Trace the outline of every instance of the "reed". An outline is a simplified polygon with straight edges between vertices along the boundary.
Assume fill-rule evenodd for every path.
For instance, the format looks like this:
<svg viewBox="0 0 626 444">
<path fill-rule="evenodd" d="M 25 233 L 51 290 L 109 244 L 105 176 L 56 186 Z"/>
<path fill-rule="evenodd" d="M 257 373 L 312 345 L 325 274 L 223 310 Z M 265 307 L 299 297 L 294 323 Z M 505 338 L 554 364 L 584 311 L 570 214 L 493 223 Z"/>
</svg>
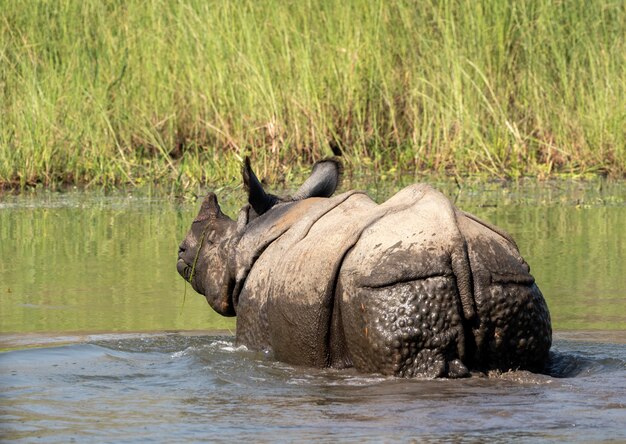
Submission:
<svg viewBox="0 0 626 444">
<path fill-rule="evenodd" d="M 205 182 L 218 183 L 236 178 L 242 156 L 252 154 L 262 176 L 287 179 L 310 161 L 330 154 L 330 145 L 340 146 L 353 173 L 374 172 L 380 176 L 422 173 L 503 178 L 602 175 L 623 178 L 626 173 L 626 33 L 626 3 L 620 0 L 514 1 L 488 0 L 301 1 L 267 0 L 200 0 L 56 1 L 0 0 L 0 184 L 6 187 L 69 184 L 96 186 L 161 184 L 176 192 Z"/>
</svg>

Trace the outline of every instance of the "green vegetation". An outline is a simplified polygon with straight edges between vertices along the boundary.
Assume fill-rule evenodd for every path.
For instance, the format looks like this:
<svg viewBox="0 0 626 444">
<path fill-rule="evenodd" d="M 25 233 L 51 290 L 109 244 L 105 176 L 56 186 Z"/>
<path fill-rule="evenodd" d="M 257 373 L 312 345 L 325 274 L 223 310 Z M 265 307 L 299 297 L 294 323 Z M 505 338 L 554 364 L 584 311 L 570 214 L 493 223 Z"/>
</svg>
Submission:
<svg viewBox="0 0 626 444">
<path fill-rule="evenodd" d="M 257 0 L 46 1 L 0 0 L 0 185 L 18 188 L 39 183 L 50 186 L 67 183 L 106 186 L 160 183 L 179 191 L 203 181 L 214 183 L 235 179 L 241 157 L 251 153 L 262 174 L 277 181 L 313 160 L 330 154 L 329 145 L 340 145 L 352 172 L 453 174 L 514 178 L 522 176 L 601 175 L 623 178 L 626 173 L 626 2 L 619 0 L 518 1 L 484 0 L 307 1 Z"/>
</svg>

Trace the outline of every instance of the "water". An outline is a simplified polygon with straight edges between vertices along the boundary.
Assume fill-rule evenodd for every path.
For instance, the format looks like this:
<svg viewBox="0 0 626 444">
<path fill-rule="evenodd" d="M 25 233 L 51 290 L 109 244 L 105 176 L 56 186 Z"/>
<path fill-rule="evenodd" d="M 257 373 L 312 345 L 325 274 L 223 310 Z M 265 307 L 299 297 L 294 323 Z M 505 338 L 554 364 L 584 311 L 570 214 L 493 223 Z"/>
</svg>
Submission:
<svg viewBox="0 0 626 444">
<path fill-rule="evenodd" d="M 626 441 L 626 209 L 626 184 L 597 182 L 509 186 L 493 183 L 478 188 L 442 186 L 459 206 L 503 227 L 514 236 L 548 302 L 556 333 L 550 375 L 515 374 L 453 381 L 403 380 L 340 371 L 294 368 L 233 345 L 234 320 L 218 317 L 178 276 L 175 270 L 176 249 L 197 209 L 197 204 L 151 196 L 72 192 L 0 197 L 0 349 L 8 350 L 0 354 L 0 439 L 4 441 L 91 442 L 175 441 L 180 442 L 249 440 L 258 441 L 440 441 Z M 235 214 L 243 196 L 240 189 L 225 189 L 218 193 L 226 213 Z M 370 184 L 369 191 L 379 202 L 404 184 Z"/>
<path fill-rule="evenodd" d="M 4 440 L 59 442 L 144 442 L 148 441 L 199 442 L 291 442 L 295 441 L 344 442 L 446 441 L 451 442 L 583 442 L 609 440 L 626 441 L 626 347 L 622 344 L 597 343 L 558 336 L 552 354 L 551 375 L 535 375 L 523 372 L 488 378 L 478 377 L 461 380 L 405 380 L 343 371 L 303 369 L 267 360 L 263 355 L 235 347 L 232 337 L 169 335 L 107 337 L 69 346 L 13 351 L 0 355 L 0 398 Z"/>
<path fill-rule="evenodd" d="M 175 268 L 177 248 L 196 212 L 195 203 L 183 203 L 170 199 L 118 194 L 111 196 L 94 193 L 43 194 L 35 196 L 5 196 L 0 202 L 0 306 L 3 332 L 91 332 L 234 328 L 234 322 L 211 312 L 205 300 L 196 295 L 177 274 Z"/>
</svg>

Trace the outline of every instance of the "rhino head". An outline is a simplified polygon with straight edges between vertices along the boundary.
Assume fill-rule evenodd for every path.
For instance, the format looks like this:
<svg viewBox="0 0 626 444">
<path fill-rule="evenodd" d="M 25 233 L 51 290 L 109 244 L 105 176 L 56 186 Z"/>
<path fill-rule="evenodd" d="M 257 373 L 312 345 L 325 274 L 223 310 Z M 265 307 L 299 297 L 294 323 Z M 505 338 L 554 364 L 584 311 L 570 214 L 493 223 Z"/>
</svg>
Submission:
<svg viewBox="0 0 626 444">
<path fill-rule="evenodd" d="M 248 195 L 248 202 L 240 211 L 237 221 L 230 218 L 222 212 L 216 194 L 209 192 L 202 202 L 201 207 L 178 251 L 177 271 L 186 281 L 190 283 L 195 291 L 204 296 L 211 307 L 218 313 L 224 316 L 236 316 L 236 304 L 233 296 L 236 279 L 236 270 L 233 262 L 235 246 L 251 221 L 261 216 L 278 205 L 314 197 L 330 197 L 339 185 L 342 169 L 340 161 L 335 158 L 325 159 L 315 164 L 309 177 L 291 197 L 279 197 L 266 192 L 251 167 L 249 158 L 246 158 L 242 168 L 243 183 Z"/>
<path fill-rule="evenodd" d="M 199 212 L 185 238 L 179 247 L 177 269 L 180 275 L 191 284 L 195 291 L 205 296 L 211 307 L 217 312 L 225 316 L 235 316 L 235 311 L 230 292 L 233 280 L 227 263 L 228 243 L 236 233 L 237 223 L 223 214 L 218 203 L 217 197 L 214 193 L 210 193 L 204 198 Z"/>
</svg>

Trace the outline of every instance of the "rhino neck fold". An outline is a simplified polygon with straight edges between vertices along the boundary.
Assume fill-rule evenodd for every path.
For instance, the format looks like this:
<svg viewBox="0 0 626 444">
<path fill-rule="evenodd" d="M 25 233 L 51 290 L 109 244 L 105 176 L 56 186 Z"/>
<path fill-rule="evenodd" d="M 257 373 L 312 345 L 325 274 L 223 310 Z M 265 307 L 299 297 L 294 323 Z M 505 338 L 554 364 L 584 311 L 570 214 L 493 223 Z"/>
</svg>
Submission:
<svg viewBox="0 0 626 444">
<path fill-rule="evenodd" d="M 368 217 L 377 206 L 369 197 L 362 193 L 351 192 L 328 199 L 306 199 L 312 203 L 306 210 L 306 214 L 294 224 L 266 250 L 258 262 L 258 266 L 253 269 L 246 288 L 255 288 L 254 293 L 264 295 L 258 299 L 265 301 L 266 311 L 272 322 L 267 325 L 269 343 L 273 343 L 275 356 L 284 361 L 321 367 L 350 365 L 351 361 L 342 345 L 341 321 L 336 292 L 337 281 L 345 256 L 358 239 L 367 224 Z M 267 273 L 267 264 L 271 264 L 272 273 Z"/>
<path fill-rule="evenodd" d="M 268 247 L 282 236 L 296 224 L 305 220 L 309 222 L 306 230 L 307 234 L 312 225 L 322 216 L 341 204 L 351 196 L 365 193 L 358 191 L 350 191 L 331 198 L 311 198 L 299 201 L 293 201 L 278 204 L 265 214 L 253 220 L 237 238 L 232 245 L 231 254 L 235 283 L 233 289 L 233 303 L 237 306 L 240 294 L 252 269 Z"/>
</svg>

